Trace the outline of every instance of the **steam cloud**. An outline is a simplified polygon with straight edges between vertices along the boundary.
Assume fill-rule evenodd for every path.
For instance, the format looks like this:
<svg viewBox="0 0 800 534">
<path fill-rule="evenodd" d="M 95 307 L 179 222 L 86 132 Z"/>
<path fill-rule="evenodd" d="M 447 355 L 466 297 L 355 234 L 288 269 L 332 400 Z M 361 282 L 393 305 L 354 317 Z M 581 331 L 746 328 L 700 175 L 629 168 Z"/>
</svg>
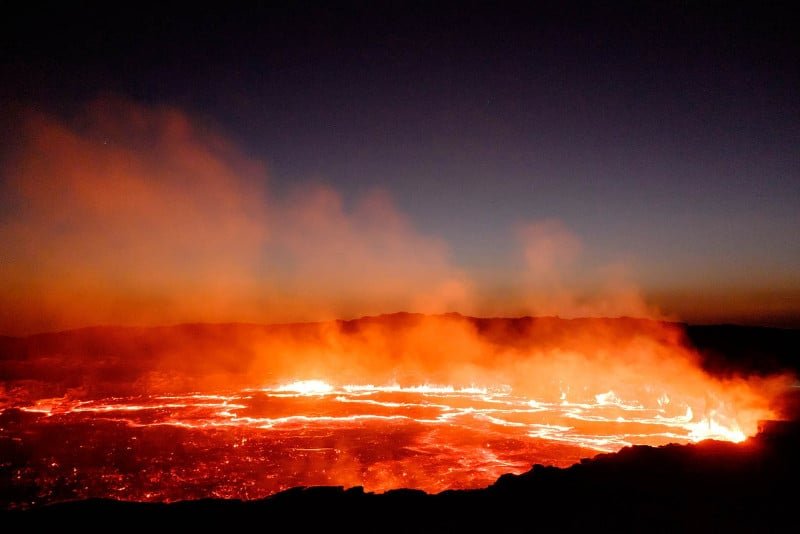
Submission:
<svg viewBox="0 0 800 534">
<path fill-rule="evenodd" d="M 176 109 L 148 108 L 121 99 L 103 99 L 92 104 L 80 121 L 68 122 L 30 111 L 20 121 L 20 143 L 3 170 L 6 178 L 2 193 L 9 210 L 0 223 L 3 251 L 0 266 L 0 332 L 20 333 L 98 324 L 158 324 L 191 321 L 248 321 L 261 322 L 326 318 L 408 309 L 433 313 L 465 303 L 471 288 L 464 275 L 449 262 L 447 246 L 442 241 L 419 233 L 382 190 L 369 191 L 348 207 L 339 192 L 323 185 L 298 186 L 281 199 L 270 192 L 265 165 L 244 155 L 230 143 Z"/>
<path fill-rule="evenodd" d="M 21 119 L 19 147 L 5 165 L 4 204 L 9 208 L 1 223 L 0 332 L 19 333 L 100 324 L 158 324 L 188 322 L 318 320 L 401 310 L 424 312 L 469 311 L 482 305 L 468 276 L 450 261 L 447 244 L 418 231 L 382 190 L 369 191 L 349 204 L 337 190 L 318 184 L 298 186 L 282 197 L 270 191 L 266 169 L 205 126 L 170 108 L 148 108 L 115 98 L 96 101 L 79 121 L 70 123 L 32 111 Z M 739 425 L 751 434 L 788 378 L 717 380 L 704 373 L 674 327 L 655 321 L 634 322 L 597 320 L 567 330 L 546 320 L 520 328 L 501 322 L 491 323 L 489 331 L 457 315 L 405 322 L 320 323 L 283 331 L 163 329 L 153 340 L 128 331 L 119 340 L 114 330 L 62 338 L 50 351 L 45 342 L 34 356 L 5 361 L 3 374 L 26 395 L 100 395 L 128 388 L 143 392 L 228 387 L 319 377 L 337 382 L 507 384 L 534 397 L 554 400 L 565 394 L 582 399 L 609 392 L 655 404 L 667 391 L 702 412 L 736 413 Z M 522 223 L 517 232 L 526 266 L 516 299 L 537 315 L 653 315 L 620 267 L 606 267 L 599 277 L 607 282 L 588 291 L 571 283 L 582 248 L 581 240 L 557 220 Z"/>
<path fill-rule="evenodd" d="M 596 273 L 592 287 L 577 287 L 576 280 L 587 280 L 585 269 L 579 269 L 582 241 L 561 222 L 551 219 L 521 223 L 516 230 L 524 265 L 518 273 L 503 273 L 513 290 L 502 298 L 476 286 L 465 271 L 452 263 L 446 242 L 417 230 L 407 216 L 397 209 L 386 191 L 373 188 L 351 202 L 330 186 L 314 183 L 297 185 L 281 197 L 270 190 L 265 164 L 249 157 L 204 124 L 173 108 L 150 108 L 121 99 L 107 98 L 93 102 L 78 120 L 68 121 L 36 112 L 24 113 L 18 124 L 19 144 L 2 169 L 5 212 L 0 220 L 0 236 L 3 246 L 0 268 L 0 332 L 15 334 L 100 324 L 151 324 L 234 321 L 264 322 L 331 319 L 405 310 L 428 313 L 453 311 L 497 315 L 522 314 L 576 316 L 658 316 L 624 275 L 624 267 Z"/>
</svg>

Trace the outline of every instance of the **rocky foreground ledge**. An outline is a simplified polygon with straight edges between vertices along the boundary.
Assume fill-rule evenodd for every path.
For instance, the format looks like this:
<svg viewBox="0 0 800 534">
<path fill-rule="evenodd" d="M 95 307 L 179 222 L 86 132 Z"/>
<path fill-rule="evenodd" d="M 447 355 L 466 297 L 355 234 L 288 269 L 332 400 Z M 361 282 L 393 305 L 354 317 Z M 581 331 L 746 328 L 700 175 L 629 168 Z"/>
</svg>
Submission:
<svg viewBox="0 0 800 534">
<path fill-rule="evenodd" d="M 417 490 L 396 490 L 381 494 L 365 493 L 362 488 L 320 487 L 296 488 L 259 501 L 201 500 L 166 504 L 89 500 L 56 504 L 23 511 L 4 511 L 3 524 L 39 530 L 48 526 L 109 531 L 134 528 L 226 529 L 235 528 L 275 531 L 345 530 L 351 532 L 412 531 L 590 531 L 767 531 L 797 528 L 797 499 L 800 476 L 800 422 L 771 422 L 763 424 L 762 433 L 742 444 L 708 441 L 693 445 L 634 446 L 613 454 L 603 454 L 565 469 L 537 465 L 523 475 L 503 475 L 494 485 L 482 490 L 448 491 L 433 496 Z"/>
</svg>

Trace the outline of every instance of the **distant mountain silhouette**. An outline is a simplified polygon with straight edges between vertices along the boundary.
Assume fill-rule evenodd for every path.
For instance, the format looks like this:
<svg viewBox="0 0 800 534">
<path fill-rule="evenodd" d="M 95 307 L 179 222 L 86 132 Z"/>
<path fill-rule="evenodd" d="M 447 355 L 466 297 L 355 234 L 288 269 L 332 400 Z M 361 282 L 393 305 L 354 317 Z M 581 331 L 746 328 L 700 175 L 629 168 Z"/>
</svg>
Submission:
<svg viewBox="0 0 800 534">
<path fill-rule="evenodd" d="M 219 350 L 220 346 L 227 348 L 248 334 L 271 335 L 292 335 L 297 338 L 311 338 L 318 336 L 320 324 L 338 324 L 344 333 L 356 333 L 365 326 L 376 326 L 391 331 L 413 328 L 429 315 L 399 312 L 391 314 L 325 322 L 266 324 L 234 323 L 211 324 L 197 323 L 149 327 L 100 326 L 17 337 L 0 335 L 0 359 L 5 361 L 26 359 L 52 353 L 95 356 L 113 353 L 145 358 L 176 344 L 175 335 L 181 340 L 192 339 Z M 767 373 L 789 368 L 800 369 L 800 330 L 732 325 L 689 325 L 682 323 L 665 323 L 683 330 L 688 341 L 705 356 L 710 370 L 749 371 Z M 623 317 L 615 318 L 581 318 L 567 319 L 555 317 L 477 318 L 451 313 L 437 316 L 459 318 L 474 324 L 479 333 L 495 343 L 510 345 L 535 342 L 538 338 L 523 335 L 532 333 L 547 334 L 549 343 L 553 344 L 602 324 L 624 324 L 631 334 L 646 330 L 648 325 L 661 323 L 653 320 Z"/>
</svg>

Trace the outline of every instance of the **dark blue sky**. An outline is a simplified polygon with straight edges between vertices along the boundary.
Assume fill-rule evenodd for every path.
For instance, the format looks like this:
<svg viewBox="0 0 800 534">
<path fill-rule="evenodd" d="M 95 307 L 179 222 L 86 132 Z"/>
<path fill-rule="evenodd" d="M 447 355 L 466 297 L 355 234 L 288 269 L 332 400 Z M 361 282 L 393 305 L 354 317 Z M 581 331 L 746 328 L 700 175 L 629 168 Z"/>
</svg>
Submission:
<svg viewBox="0 0 800 534">
<path fill-rule="evenodd" d="M 308 180 L 332 184 L 348 202 L 373 187 L 385 187 L 416 227 L 447 242 L 454 260 L 488 291 L 505 286 L 509 268 L 518 260 L 513 228 L 526 221 L 557 219 L 583 240 L 585 268 L 623 261 L 647 296 L 668 310 L 702 321 L 712 308 L 729 306 L 732 293 L 751 304 L 717 318 L 742 319 L 745 307 L 768 322 L 791 322 L 800 317 L 800 138 L 799 71 L 796 16 L 781 5 L 661 2 L 655 7 L 638 3 L 504 4 L 500 9 L 485 3 L 396 3 L 374 6 L 322 2 L 237 10 L 202 8 L 199 12 L 170 7 L 40 7 L 4 20 L 1 95 L 14 106 L 32 106 L 68 117 L 88 100 L 110 92 L 144 104 L 176 106 L 233 140 L 245 153 L 266 163 L 276 195 Z M 705 312 L 685 303 L 703 300 Z"/>
</svg>

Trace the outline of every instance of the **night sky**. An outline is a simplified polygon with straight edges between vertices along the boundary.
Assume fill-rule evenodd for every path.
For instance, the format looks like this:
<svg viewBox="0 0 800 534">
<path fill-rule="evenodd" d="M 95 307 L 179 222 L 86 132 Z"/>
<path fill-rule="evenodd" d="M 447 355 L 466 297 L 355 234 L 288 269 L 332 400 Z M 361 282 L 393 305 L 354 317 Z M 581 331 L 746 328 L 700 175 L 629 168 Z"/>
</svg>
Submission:
<svg viewBox="0 0 800 534">
<path fill-rule="evenodd" d="M 294 320 L 398 311 L 459 311 L 481 315 L 558 314 L 654 315 L 690 321 L 800 326 L 800 70 L 797 17 L 781 4 L 704 2 L 503 4 L 477 3 L 291 3 L 246 9 L 63 5 L 28 7 L 28 13 L 5 14 L 0 39 L 0 93 L 4 110 L 3 194 L 0 215 L 3 228 L 0 333 L 114 322 L 177 322 L 185 320 Z M 189 247 L 185 266 L 173 258 L 146 267 L 171 274 L 157 280 L 125 274 L 111 248 L 92 260 L 99 249 L 129 239 L 105 235 L 75 254 L 84 272 L 93 267 L 100 290 L 84 279 L 58 302 L 41 303 L 55 283 L 76 279 L 59 269 L 66 257 L 43 252 L 64 235 L 83 243 L 99 223 L 51 223 L 48 209 L 31 207 L 32 162 L 43 159 L 28 144 L 47 152 L 47 138 L 28 126 L 33 115 L 97 141 L 148 150 L 106 124 L 87 126 L 86 109 L 99 101 L 112 117 L 131 107 L 156 115 L 169 108 L 187 119 L 197 135 L 223 138 L 241 160 L 264 169 L 235 175 L 236 190 L 252 188 L 270 199 L 269 236 L 245 241 L 242 248 L 260 248 L 254 258 L 247 254 L 249 286 L 232 282 L 214 289 L 263 297 L 239 315 L 235 298 L 213 314 L 185 312 L 136 316 L 137 311 L 177 298 L 168 279 L 190 280 L 182 290 L 201 292 L 208 273 L 232 270 L 216 264 L 201 275 L 193 270 L 199 256 L 244 258 L 196 237 L 199 249 Z M 285 243 L 275 239 L 303 225 L 323 197 L 335 204 L 349 231 L 327 238 L 325 218 Z M 428 271 L 439 277 L 430 287 L 459 297 L 436 302 L 400 299 L 406 284 L 426 289 Z M 52 311 L 88 290 L 95 310 L 64 320 Z M 360 250 L 355 267 L 331 259 L 339 249 L 311 253 L 338 239 Z M 379 261 L 395 232 L 399 228 L 404 244 Z M 366 277 L 400 293 L 372 287 L 364 296 L 358 286 Z M 378 235 L 362 246 L 362 234 L 377 226 Z M 125 296 L 102 297 L 111 288 L 125 287 Z M 392 223 L 370 211 L 384 204 Z M 137 225 L 120 219 L 120 229 Z"/>
</svg>

